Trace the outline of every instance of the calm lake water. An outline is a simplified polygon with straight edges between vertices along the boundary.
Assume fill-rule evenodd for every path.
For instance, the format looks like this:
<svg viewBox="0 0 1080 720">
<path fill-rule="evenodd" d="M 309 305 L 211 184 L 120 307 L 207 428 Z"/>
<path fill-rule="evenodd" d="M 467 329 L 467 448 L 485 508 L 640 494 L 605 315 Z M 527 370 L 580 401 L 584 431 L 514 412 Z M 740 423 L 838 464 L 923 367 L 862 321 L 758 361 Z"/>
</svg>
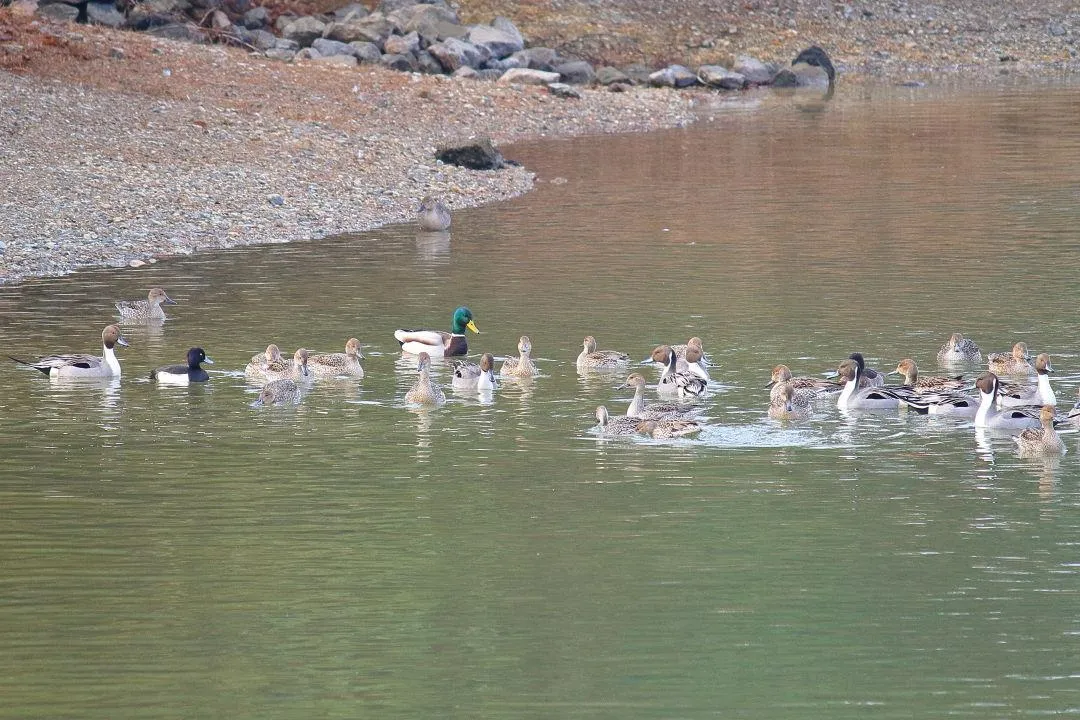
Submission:
<svg viewBox="0 0 1080 720">
<path fill-rule="evenodd" d="M 766 419 L 768 371 L 782 361 L 799 374 L 825 373 L 856 349 L 883 370 L 910 356 L 931 373 L 937 348 L 957 329 L 994 352 L 1020 340 L 1052 354 L 1058 397 L 1070 407 L 1080 381 L 1075 318 L 1080 209 L 1080 87 L 1051 86 L 971 92 L 856 88 L 824 107 L 767 95 L 756 109 L 721 111 L 686 131 L 529 144 L 506 151 L 540 173 L 538 190 L 515 202 L 457 213 L 449 241 L 401 227 L 327 241 L 238 250 L 0 288 L 0 339 L 5 355 L 94 350 L 115 302 L 162 284 L 179 303 L 163 327 L 128 326 L 121 383 L 63 385 L 10 364 L 0 374 L 0 717 L 150 718 L 511 717 L 981 718 L 1080 714 L 1080 446 L 1074 433 L 1059 463 L 1019 459 L 1008 437 L 977 437 L 972 425 L 895 412 L 842 415 L 827 401 L 807 423 L 783 426 Z M 697 440 L 599 440 L 592 428 L 595 406 L 625 409 L 624 375 L 578 376 L 573 365 L 585 334 L 643 359 L 656 344 L 702 336 L 719 384 L 703 403 L 710 425 Z M 452 392 L 446 406 L 425 412 L 402 404 L 415 373 L 392 340 L 395 327 L 446 327 L 459 304 L 469 305 L 483 334 L 469 337 L 471 352 L 512 353 L 520 334 L 529 334 L 543 376 L 530 383 L 505 382 L 488 405 Z M 267 342 L 339 352 L 350 335 L 365 343 L 365 379 L 318 383 L 297 408 L 256 408 L 241 369 Z M 208 386 L 164 389 L 145 380 L 150 367 L 177 361 L 195 344 L 216 360 Z"/>
</svg>

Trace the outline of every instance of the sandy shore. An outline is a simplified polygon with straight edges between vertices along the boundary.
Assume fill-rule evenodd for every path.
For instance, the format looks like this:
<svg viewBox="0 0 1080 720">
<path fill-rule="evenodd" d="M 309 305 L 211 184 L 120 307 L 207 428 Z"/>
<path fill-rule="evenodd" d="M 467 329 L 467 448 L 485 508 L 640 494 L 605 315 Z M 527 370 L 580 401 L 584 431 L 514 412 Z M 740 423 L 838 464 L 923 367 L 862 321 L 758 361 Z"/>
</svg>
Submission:
<svg viewBox="0 0 1080 720">
<path fill-rule="evenodd" d="M 717 100 L 710 93 L 638 89 L 623 93 L 585 89 L 580 100 L 555 98 L 542 88 L 404 74 L 382 69 L 348 69 L 316 64 L 284 64 L 221 46 L 198 46 L 80 25 L 49 25 L 0 9 L 0 173 L 0 205 L 5 221 L 0 230 L 0 283 L 64 274 L 87 266 L 126 266 L 207 249 L 314 238 L 413 220 L 419 199 L 428 193 L 443 197 L 453 209 L 496 201 L 528 191 L 534 179 L 527 167 L 476 173 L 433 161 L 436 146 L 487 135 L 498 144 L 540 137 L 653 130 L 693 122 L 696 105 Z M 1000 72 L 997 56 L 981 67 L 984 77 Z M 846 73 L 843 82 L 858 82 L 867 72 Z"/>
</svg>

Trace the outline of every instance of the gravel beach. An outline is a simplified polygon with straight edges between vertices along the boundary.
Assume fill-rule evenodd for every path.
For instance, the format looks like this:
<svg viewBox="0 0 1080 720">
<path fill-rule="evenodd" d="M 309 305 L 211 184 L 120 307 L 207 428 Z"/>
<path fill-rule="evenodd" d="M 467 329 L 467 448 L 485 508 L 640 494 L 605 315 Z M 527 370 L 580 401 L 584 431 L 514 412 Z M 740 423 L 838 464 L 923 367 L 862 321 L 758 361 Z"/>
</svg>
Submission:
<svg viewBox="0 0 1080 720">
<path fill-rule="evenodd" d="M 64 274 L 81 267 L 134 265 L 207 249 L 315 238 L 414 220 L 419 199 L 431 193 L 456 209 L 501 200 L 529 191 L 535 178 L 527 167 L 477 173 L 434 161 L 438 145 L 487 136 L 499 144 L 530 138 L 652 130 L 692 123 L 697 105 L 717 102 L 716 92 L 634 88 L 622 93 L 582 88 L 580 99 L 556 98 L 544 88 L 306 62 L 283 63 L 224 46 L 195 45 L 85 25 L 56 24 L 10 9 L 0 9 L 0 210 L 0 284 Z M 816 42 L 832 49 L 844 82 L 923 79 L 962 75 L 990 79 L 1004 72 L 1034 75 L 1075 71 L 1074 26 L 1080 32 L 1080 15 L 1069 5 L 1050 3 L 1031 10 L 989 2 L 947 13 L 932 6 L 903 5 L 905 22 L 896 19 L 896 3 L 862 3 L 810 11 L 814 22 L 780 8 L 719 12 L 717 3 L 672 3 L 670 16 L 653 20 L 652 3 L 591 2 L 593 31 L 576 34 L 558 13 L 537 14 L 535 4 L 515 16 L 516 3 L 463 2 L 462 15 L 504 13 L 545 42 L 571 47 L 592 58 L 707 61 L 718 54 L 750 52 L 766 60 L 789 60 L 799 48 Z M 585 6 L 565 3 L 558 11 L 580 23 Z M 656 47 L 635 38 L 644 22 Z M 686 12 L 703 16 L 688 25 Z"/>
</svg>

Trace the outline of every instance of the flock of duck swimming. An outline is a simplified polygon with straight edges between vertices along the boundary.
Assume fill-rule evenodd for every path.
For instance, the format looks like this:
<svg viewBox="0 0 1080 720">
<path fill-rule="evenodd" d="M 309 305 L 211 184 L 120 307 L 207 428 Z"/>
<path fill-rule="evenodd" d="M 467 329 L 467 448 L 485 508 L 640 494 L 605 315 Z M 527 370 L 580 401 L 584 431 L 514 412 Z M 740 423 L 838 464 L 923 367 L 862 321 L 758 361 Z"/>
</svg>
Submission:
<svg viewBox="0 0 1080 720">
<path fill-rule="evenodd" d="M 885 410 L 906 407 L 921 413 L 971 418 L 977 428 L 1020 430 L 1014 438 L 1022 455 L 1061 455 L 1066 449 L 1054 426 L 1063 422 L 1080 423 L 1080 402 L 1063 418 L 1056 414 L 1057 399 L 1047 376 L 1053 369 L 1048 353 L 1041 353 L 1032 365 L 1026 344 L 1020 342 L 1008 353 L 987 355 L 988 370 L 971 383 L 959 376 L 920 376 L 915 361 L 904 358 L 892 373 L 903 377 L 902 384 L 885 385 L 884 374 L 866 366 L 863 356 L 856 352 L 839 364 L 835 379 L 793 375 L 787 365 L 776 365 L 771 375 L 768 415 L 775 420 L 797 422 L 811 418 L 820 399 L 836 395 L 840 410 Z M 595 413 L 601 435 L 640 435 L 663 439 L 691 435 L 703 429 L 695 399 L 708 392 L 710 362 L 697 336 L 685 344 L 656 346 L 649 359 L 663 369 L 655 387 L 662 401 L 646 402 L 647 379 L 639 372 L 631 372 L 620 387 L 635 391 L 624 415 L 613 415 L 601 404 Z M 262 385 L 254 406 L 298 403 L 302 397 L 301 383 L 318 377 L 364 377 L 361 347 L 357 338 L 349 338 L 342 353 L 296 350 L 291 359 L 283 357 L 278 346 L 272 343 L 245 366 L 245 378 Z M 403 399 L 410 404 L 443 404 L 447 396 L 430 374 L 431 358 L 467 355 L 466 329 L 479 333 L 468 307 L 459 307 L 453 313 L 450 330 L 395 330 L 402 353 L 417 357 L 417 379 Z M 33 362 L 11 358 L 55 378 L 119 378 L 121 371 L 115 348 L 128 345 L 118 325 L 111 324 L 102 331 L 103 355 L 61 354 L 44 356 Z M 485 352 L 476 363 L 461 359 L 454 364 L 451 384 L 454 390 L 488 395 L 497 389 L 493 355 Z M 155 368 L 149 378 L 163 384 L 189 384 L 210 380 L 202 364 L 213 364 L 201 347 L 188 350 L 186 363 Z M 576 362 L 578 372 L 627 370 L 631 360 L 627 353 L 598 349 L 594 337 L 586 336 Z M 122 321 L 165 320 L 163 305 L 176 305 L 162 288 L 153 288 L 145 300 L 116 302 Z M 983 355 L 974 342 L 957 333 L 938 351 L 937 362 L 946 367 L 981 365 Z M 540 374 L 531 357 L 531 340 L 523 335 L 518 342 L 518 356 L 505 358 L 498 374 L 505 378 L 529 378 Z"/>
</svg>

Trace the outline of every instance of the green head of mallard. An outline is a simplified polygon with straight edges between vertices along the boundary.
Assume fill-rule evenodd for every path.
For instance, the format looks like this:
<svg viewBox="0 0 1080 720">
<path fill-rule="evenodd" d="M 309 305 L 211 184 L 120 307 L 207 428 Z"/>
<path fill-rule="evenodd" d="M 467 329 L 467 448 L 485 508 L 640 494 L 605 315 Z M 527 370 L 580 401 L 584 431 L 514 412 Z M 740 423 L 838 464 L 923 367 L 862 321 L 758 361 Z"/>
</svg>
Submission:
<svg viewBox="0 0 1080 720">
<path fill-rule="evenodd" d="M 473 316 L 469 308 L 462 306 L 456 309 L 453 316 L 452 325 L 452 334 L 463 335 L 467 328 L 478 335 L 479 331 L 473 320 Z"/>
</svg>

